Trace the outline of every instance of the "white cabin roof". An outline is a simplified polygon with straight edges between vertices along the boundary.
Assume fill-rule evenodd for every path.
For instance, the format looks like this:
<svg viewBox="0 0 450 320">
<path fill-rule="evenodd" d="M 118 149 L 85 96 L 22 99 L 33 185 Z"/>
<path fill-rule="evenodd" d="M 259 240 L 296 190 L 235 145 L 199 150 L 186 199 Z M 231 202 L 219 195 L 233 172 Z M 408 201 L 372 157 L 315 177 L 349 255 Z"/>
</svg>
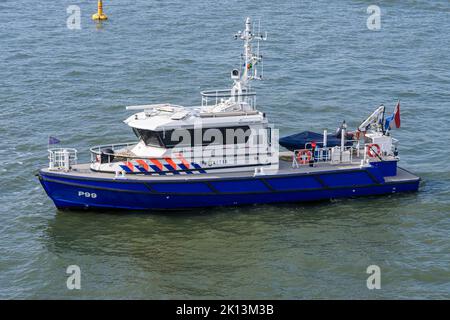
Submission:
<svg viewBox="0 0 450 320">
<path fill-rule="evenodd" d="M 136 113 L 129 117 L 124 122 L 129 126 L 134 128 L 155 131 L 184 128 L 193 128 L 195 124 L 204 127 L 223 127 L 233 125 L 246 125 L 262 123 L 267 123 L 264 113 L 257 111 L 252 111 L 212 112 L 208 109 L 203 107 L 184 107 L 165 104 L 163 105 L 150 105 L 141 107 L 146 110 Z M 128 110 L 137 110 L 139 106 L 127 107 Z"/>
</svg>

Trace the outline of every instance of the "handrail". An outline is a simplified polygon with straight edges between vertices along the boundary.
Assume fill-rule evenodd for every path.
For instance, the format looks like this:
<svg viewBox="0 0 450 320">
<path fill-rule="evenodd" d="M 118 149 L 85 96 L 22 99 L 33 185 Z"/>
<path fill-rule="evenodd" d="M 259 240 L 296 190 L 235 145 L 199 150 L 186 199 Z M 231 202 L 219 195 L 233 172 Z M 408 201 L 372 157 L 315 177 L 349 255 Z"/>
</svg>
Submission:
<svg viewBox="0 0 450 320">
<path fill-rule="evenodd" d="M 113 153 L 105 151 L 105 149 L 110 149 L 114 151 L 116 150 L 125 149 L 129 151 L 129 146 L 134 146 L 138 143 L 134 142 L 132 143 L 122 143 L 94 146 L 90 148 L 91 156 L 91 162 L 93 163 L 99 160 L 103 156 L 108 159 L 107 163 L 110 163 L 112 158 L 118 159 L 126 159 L 126 161 L 135 160 L 143 160 L 147 159 L 158 160 L 163 160 L 166 158 L 171 156 L 184 155 L 186 159 L 195 159 L 198 152 L 191 148 L 176 148 L 172 149 L 171 155 L 168 155 L 160 157 L 140 156 L 128 154 Z M 202 155 L 201 160 L 204 156 L 213 158 L 233 156 L 259 156 L 265 154 L 272 155 L 271 146 L 270 144 L 263 150 L 259 149 L 254 152 L 250 152 L 251 146 L 240 147 L 237 145 L 223 145 L 221 149 L 207 149 L 201 152 Z M 186 154 L 190 154 L 192 156 L 186 156 Z M 235 151 L 239 149 L 239 153 Z"/>
<path fill-rule="evenodd" d="M 72 167 L 72 166 L 77 164 L 77 150 L 73 148 L 49 148 L 48 150 L 49 154 L 48 159 L 49 157 L 49 167 L 48 165 L 49 170 L 59 170 L 63 169 L 68 172 Z"/>
<path fill-rule="evenodd" d="M 311 161 L 321 163 L 330 163 L 334 162 L 343 163 L 356 163 L 353 159 L 353 155 L 356 150 L 356 157 L 359 157 L 361 150 L 364 152 L 364 157 L 366 154 L 366 149 L 369 144 L 364 144 L 363 148 L 360 147 L 359 141 L 355 140 L 350 140 L 346 141 L 357 142 L 356 146 L 344 146 L 342 151 L 340 146 L 329 147 L 325 147 L 307 148 L 310 143 L 305 144 L 305 149 L 297 149 L 293 151 L 292 167 L 297 167 L 300 165 L 310 165 L 309 160 L 308 162 L 300 163 L 298 161 L 298 155 L 307 151 L 312 152 L 312 157 Z M 335 148 L 339 150 L 339 160 L 334 159 L 332 155 Z M 349 151 L 348 160 L 343 160 L 342 157 L 343 153 Z M 317 144 L 324 144 L 322 143 L 317 141 Z M 382 160 L 381 156 L 379 160 Z M 314 154 L 316 152 L 317 156 Z M 366 161 L 366 159 L 363 160 Z"/>
<path fill-rule="evenodd" d="M 123 149 L 124 147 L 128 147 L 133 146 L 137 144 L 137 142 L 129 142 L 127 143 L 122 143 L 103 145 L 97 145 L 90 148 L 90 152 L 97 155 L 105 154 L 106 155 L 116 155 L 113 153 L 108 153 L 101 150 L 103 149 L 112 149 L 113 151 L 119 149 Z M 98 150 L 93 150 L 96 149 Z"/>
<path fill-rule="evenodd" d="M 244 89 L 240 92 L 235 92 L 230 89 L 222 89 L 220 90 L 210 90 L 201 92 L 202 102 L 202 107 L 212 105 L 216 105 L 220 102 L 226 98 L 237 98 L 239 103 L 246 103 L 251 106 L 252 109 L 255 109 L 256 103 L 256 92 L 252 91 L 249 89 Z"/>
<path fill-rule="evenodd" d="M 200 93 L 202 97 L 229 97 L 234 96 L 237 94 L 232 93 L 230 89 L 222 89 L 218 90 L 209 90 L 203 91 Z M 255 96 L 256 92 L 244 89 L 241 93 L 237 95 L 243 96 Z"/>
</svg>

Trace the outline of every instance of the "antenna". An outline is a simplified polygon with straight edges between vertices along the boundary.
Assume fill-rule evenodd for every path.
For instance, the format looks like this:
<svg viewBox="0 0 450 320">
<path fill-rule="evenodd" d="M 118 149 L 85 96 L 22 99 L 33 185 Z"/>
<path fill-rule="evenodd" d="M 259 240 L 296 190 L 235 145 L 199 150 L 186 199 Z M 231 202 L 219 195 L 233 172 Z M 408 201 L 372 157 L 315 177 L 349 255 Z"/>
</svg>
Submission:
<svg viewBox="0 0 450 320">
<path fill-rule="evenodd" d="M 244 43 L 244 49 L 241 55 L 239 69 L 234 69 L 231 73 L 231 78 L 235 81 L 231 91 L 230 101 L 236 103 L 240 109 L 249 108 L 255 109 L 256 101 L 256 95 L 251 91 L 250 80 L 262 80 L 263 70 L 260 76 L 258 73 L 258 64 L 262 62 L 262 56 L 260 53 L 260 41 L 265 41 L 267 38 L 267 33 L 263 36 L 260 30 L 260 20 L 258 23 L 258 31 L 255 33 L 256 26 L 252 24 L 250 17 L 247 17 L 245 21 L 245 27 L 244 31 L 238 31 L 234 36 L 235 39 L 241 39 Z M 257 41 L 256 52 L 253 50 L 252 43 L 253 40 Z"/>
<path fill-rule="evenodd" d="M 235 79 L 235 87 L 239 81 L 240 88 L 249 87 L 249 81 L 257 79 L 261 81 L 263 73 L 258 76 L 258 70 L 257 66 L 262 60 L 262 56 L 260 53 L 260 41 L 265 41 L 267 38 L 267 32 L 264 36 L 260 31 L 261 27 L 260 19 L 258 22 L 258 30 L 255 34 L 255 27 L 252 23 L 250 18 L 248 16 L 245 23 L 245 31 L 239 31 L 234 35 L 235 39 L 240 39 L 244 41 L 244 52 L 241 56 L 244 61 L 241 64 L 242 71 L 239 79 Z M 257 41 L 257 46 L 255 53 L 252 48 L 252 43 L 253 39 Z"/>
</svg>

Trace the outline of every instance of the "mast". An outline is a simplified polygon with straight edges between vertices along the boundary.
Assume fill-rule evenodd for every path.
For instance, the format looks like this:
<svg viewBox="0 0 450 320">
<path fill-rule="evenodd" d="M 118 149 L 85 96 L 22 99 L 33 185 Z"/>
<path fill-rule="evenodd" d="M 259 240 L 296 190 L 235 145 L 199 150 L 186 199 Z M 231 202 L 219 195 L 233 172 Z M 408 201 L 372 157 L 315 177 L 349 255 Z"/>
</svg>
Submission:
<svg viewBox="0 0 450 320">
<path fill-rule="evenodd" d="M 252 23 L 250 17 L 247 17 L 245 23 L 245 31 L 239 31 L 234 35 L 235 39 L 240 39 L 244 41 L 244 53 L 240 55 L 243 59 L 243 62 L 240 67 L 241 71 L 236 69 L 232 71 L 232 75 L 231 76 L 234 81 L 233 87 L 231 90 L 232 95 L 234 98 L 235 102 L 241 102 L 241 96 L 243 91 L 249 91 L 250 87 L 250 80 L 262 80 L 262 74 L 258 76 L 258 65 L 262 60 L 262 56 L 259 52 L 259 42 L 267 40 L 267 33 L 263 36 L 260 31 L 260 25 L 259 25 L 257 34 L 252 31 Z M 257 40 L 257 51 L 253 52 L 252 41 Z"/>
</svg>

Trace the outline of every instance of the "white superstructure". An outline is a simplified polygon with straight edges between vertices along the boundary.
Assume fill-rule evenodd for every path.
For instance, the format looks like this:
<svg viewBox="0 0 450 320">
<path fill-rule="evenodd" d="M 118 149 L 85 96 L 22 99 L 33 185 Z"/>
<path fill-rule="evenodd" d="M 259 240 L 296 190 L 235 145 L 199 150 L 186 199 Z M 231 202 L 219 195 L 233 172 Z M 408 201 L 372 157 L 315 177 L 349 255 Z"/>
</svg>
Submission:
<svg viewBox="0 0 450 320">
<path fill-rule="evenodd" d="M 190 164 L 195 163 L 198 168 L 191 173 L 212 169 L 223 171 L 254 170 L 260 166 L 278 167 L 278 138 L 271 129 L 264 113 L 256 109 L 256 94 L 251 89 L 251 80 L 262 79 L 257 67 L 262 61 L 262 57 L 259 53 L 259 41 L 266 40 L 266 36 L 253 32 L 251 20 L 247 17 L 244 31 L 235 34 L 235 38 L 244 41 L 244 49 L 240 68 L 232 70 L 231 75 L 233 83 L 232 89 L 205 91 L 201 92 L 202 100 L 201 106 L 188 107 L 166 103 L 134 106 L 128 106 L 127 110 L 139 111 L 126 119 L 125 123 L 132 128 L 139 141 L 133 144 L 104 146 L 91 149 L 96 156 L 90 168 L 98 171 L 117 172 L 124 171 L 135 173 L 155 173 L 179 171 L 181 173 L 194 169 Z M 185 165 L 181 167 L 173 163 L 176 158 L 184 160 Z M 252 45 L 252 41 L 257 41 L 257 47 L 255 52 Z M 156 171 L 152 171 L 152 166 Z"/>
</svg>

